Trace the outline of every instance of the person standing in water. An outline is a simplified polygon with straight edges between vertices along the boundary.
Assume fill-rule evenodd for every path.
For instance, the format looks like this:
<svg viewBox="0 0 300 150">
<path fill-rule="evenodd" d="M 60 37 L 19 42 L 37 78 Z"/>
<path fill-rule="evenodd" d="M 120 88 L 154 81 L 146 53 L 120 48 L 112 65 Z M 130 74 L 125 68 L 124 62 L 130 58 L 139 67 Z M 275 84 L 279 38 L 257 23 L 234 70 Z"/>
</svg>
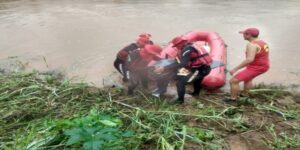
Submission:
<svg viewBox="0 0 300 150">
<path fill-rule="evenodd" d="M 128 71 L 128 70 L 125 65 L 125 63 L 127 59 L 129 54 L 133 51 L 138 50 L 142 48 L 147 44 L 153 44 L 153 42 L 149 39 L 151 38 L 151 34 L 147 33 L 143 33 L 139 35 L 139 37 L 135 40 L 137 41 L 128 45 L 122 49 L 117 53 L 117 56 L 114 62 L 114 67 L 121 73 L 123 77 L 123 81 L 126 82 L 128 81 L 126 74 Z"/>
<path fill-rule="evenodd" d="M 244 35 L 243 36 L 245 40 L 249 41 L 249 42 L 246 47 L 246 59 L 240 64 L 231 70 L 230 74 L 234 76 L 230 79 L 231 96 L 227 98 L 223 99 L 223 101 L 227 103 L 236 102 L 238 97 L 238 94 L 240 90 L 239 84 L 240 82 L 244 82 L 244 89 L 240 94 L 241 97 L 248 97 L 249 95 L 249 90 L 252 86 L 252 82 L 254 78 L 268 71 L 270 67 L 269 58 L 269 47 L 267 43 L 262 40 L 258 39 L 259 34 L 259 30 L 256 28 L 248 28 L 248 29 L 238 32 Z M 238 72 L 241 68 L 245 68 L 242 71 Z"/>
</svg>

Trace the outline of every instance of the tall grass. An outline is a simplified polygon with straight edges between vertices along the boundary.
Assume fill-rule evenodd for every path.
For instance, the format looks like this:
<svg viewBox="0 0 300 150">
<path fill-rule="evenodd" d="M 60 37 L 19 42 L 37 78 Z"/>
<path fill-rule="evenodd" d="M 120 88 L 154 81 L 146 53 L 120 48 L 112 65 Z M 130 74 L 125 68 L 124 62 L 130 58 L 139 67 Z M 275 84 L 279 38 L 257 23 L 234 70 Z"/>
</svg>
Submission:
<svg viewBox="0 0 300 150">
<path fill-rule="evenodd" d="M 189 106 L 175 106 L 168 104 L 166 100 L 153 98 L 142 92 L 136 92 L 134 96 L 128 98 L 122 88 L 98 88 L 90 86 L 84 83 L 75 83 L 56 73 L 44 73 L 34 72 L 32 73 L 22 73 L 0 74 L 0 149 L 24 149 L 32 147 L 43 149 L 76 149 L 82 147 L 90 148 L 87 143 L 99 132 L 109 127 L 115 121 L 106 119 L 97 124 L 93 124 L 100 119 L 91 119 L 91 117 L 101 118 L 101 114 L 106 114 L 123 121 L 119 125 L 117 129 L 111 130 L 111 134 L 132 131 L 134 136 L 130 137 L 126 142 L 112 143 L 107 145 L 121 148 L 123 145 L 127 149 L 163 149 L 167 150 L 178 149 L 217 149 L 229 147 L 225 140 L 228 135 L 234 133 L 241 133 L 253 130 L 258 130 L 258 127 L 252 126 L 244 119 L 244 113 L 251 110 L 261 111 L 265 113 L 283 113 L 282 117 L 286 120 L 291 119 L 298 119 L 299 115 L 297 110 L 288 110 L 264 103 L 257 102 L 254 100 L 247 100 L 241 103 L 237 106 L 227 106 L 222 104 L 218 101 L 223 96 L 214 95 L 200 98 Z M 68 132 L 78 126 L 78 119 L 81 123 L 79 125 L 83 133 L 92 138 L 80 139 L 70 145 L 69 139 L 78 135 Z M 271 97 L 273 99 L 268 99 L 267 103 L 285 94 L 272 95 L 266 92 L 264 98 Z M 102 138 L 92 141 L 99 144 L 99 140 L 105 140 L 109 143 L 110 139 Z M 97 114 L 91 115 L 91 110 L 97 110 Z M 294 128 L 298 130 L 299 126 Z M 115 138 L 120 137 L 116 135 Z"/>
</svg>

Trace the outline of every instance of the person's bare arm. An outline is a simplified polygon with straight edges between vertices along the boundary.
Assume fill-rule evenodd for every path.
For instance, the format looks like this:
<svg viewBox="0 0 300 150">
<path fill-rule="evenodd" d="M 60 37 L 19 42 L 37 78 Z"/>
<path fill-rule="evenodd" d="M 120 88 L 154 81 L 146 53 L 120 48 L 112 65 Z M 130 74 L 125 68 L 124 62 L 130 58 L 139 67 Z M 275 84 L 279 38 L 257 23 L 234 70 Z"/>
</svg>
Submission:
<svg viewBox="0 0 300 150">
<path fill-rule="evenodd" d="M 251 43 L 249 43 L 247 44 L 246 53 L 246 59 L 240 64 L 230 71 L 231 76 L 232 75 L 239 70 L 243 68 L 252 62 L 253 62 L 253 61 L 258 50 L 258 46 Z"/>
</svg>

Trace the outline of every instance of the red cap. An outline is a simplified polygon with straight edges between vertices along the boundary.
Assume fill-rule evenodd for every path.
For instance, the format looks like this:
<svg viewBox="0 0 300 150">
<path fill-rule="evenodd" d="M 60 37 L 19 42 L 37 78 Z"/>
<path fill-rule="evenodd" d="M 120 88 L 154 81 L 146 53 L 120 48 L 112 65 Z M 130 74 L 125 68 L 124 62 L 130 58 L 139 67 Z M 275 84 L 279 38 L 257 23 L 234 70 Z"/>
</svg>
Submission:
<svg viewBox="0 0 300 150">
<path fill-rule="evenodd" d="M 170 42 L 173 43 L 173 47 L 175 47 L 180 44 L 187 42 L 187 39 L 183 38 L 185 37 L 179 36 L 177 37 L 176 37 Z"/>
<path fill-rule="evenodd" d="M 147 33 L 142 33 L 138 36 L 141 37 L 150 39 L 151 38 L 151 34 Z"/>
<path fill-rule="evenodd" d="M 162 50 L 162 48 L 158 45 L 154 45 L 156 44 L 152 45 L 146 45 L 145 48 L 144 48 L 147 53 L 154 55 L 159 56 Z"/>
<path fill-rule="evenodd" d="M 258 36 L 259 34 L 259 30 L 256 28 L 246 28 L 248 29 L 239 32 L 239 33 L 244 34 L 248 34 L 252 36 Z"/>
<path fill-rule="evenodd" d="M 136 39 L 136 41 L 139 45 L 144 46 L 150 42 L 148 38 L 142 37 L 140 37 Z"/>
</svg>

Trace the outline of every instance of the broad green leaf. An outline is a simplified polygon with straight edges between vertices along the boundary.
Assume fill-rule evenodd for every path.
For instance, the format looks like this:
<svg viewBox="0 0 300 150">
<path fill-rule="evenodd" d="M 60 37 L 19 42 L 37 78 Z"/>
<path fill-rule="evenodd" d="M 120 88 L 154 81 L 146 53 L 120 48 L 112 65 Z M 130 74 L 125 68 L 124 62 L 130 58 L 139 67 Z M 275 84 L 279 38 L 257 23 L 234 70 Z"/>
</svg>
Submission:
<svg viewBox="0 0 300 150">
<path fill-rule="evenodd" d="M 100 114 L 100 118 L 103 120 L 111 120 L 113 118 L 109 115 L 105 114 Z"/>
<path fill-rule="evenodd" d="M 83 149 L 86 150 L 101 150 L 103 142 L 98 140 L 92 140 L 94 141 L 90 141 L 83 143 Z"/>
<path fill-rule="evenodd" d="M 93 135 L 97 129 L 95 128 L 84 128 L 84 129 L 89 135 Z"/>
<path fill-rule="evenodd" d="M 111 120 L 119 125 L 120 125 L 124 124 L 121 122 L 123 121 L 118 118 L 114 118 Z"/>
<path fill-rule="evenodd" d="M 83 139 L 82 134 L 82 129 L 80 128 L 75 128 L 65 131 L 65 135 L 68 135 L 69 137 L 68 142 L 67 140 L 66 145 L 71 145 L 76 143 L 82 140 Z"/>
<path fill-rule="evenodd" d="M 119 130 L 115 128 L 105 128 L 103 129 L 102 129 L 98 132 L 101 133 L 113 132 L 117 132 Z"/>
<path fill-rule="evenodd" d="M 109 120 L 100 120 L 101 123 L 107 126 L 111 126 L 114 127 L 118 125 L 116 123 Z"/>
<path fill-rule="evenodd" d="M 100 133 L 101 138 L 106 140 L 109 141 L 117 140 L 118 138 L 115 136 L 111 134 L 105 134 L 101 135 Z"/>
<path fill-rule="evenodd" d="M 68 140 L 66 143 L 66 145 L 70 145 L 80 142 L 82 139 L 81 135 L 72 135 Z"/>
<path fill-rule="evenodd" d="M 82 132 L 82 128 L 74 128 L 67 130 L 63 133 L 66 135 L 70 135 L 69 136 L 76 134 L 81 134 Z"/>
<path fill-rule="evenodd" d="M 122 136 L 125 137 L 131 137 L 135 134 L 131 131 L 127 131 L 123 133 Z"/>
</svg>

